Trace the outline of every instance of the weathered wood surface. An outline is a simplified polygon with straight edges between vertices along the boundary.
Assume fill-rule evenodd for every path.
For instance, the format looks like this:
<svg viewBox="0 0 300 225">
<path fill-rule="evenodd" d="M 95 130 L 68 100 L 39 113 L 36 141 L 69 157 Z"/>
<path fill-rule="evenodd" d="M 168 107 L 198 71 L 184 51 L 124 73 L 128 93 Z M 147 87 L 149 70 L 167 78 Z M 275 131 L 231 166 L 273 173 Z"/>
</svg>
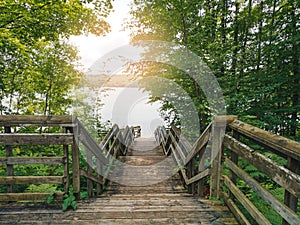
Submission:
<svg viewBox="0 0 300 225">
<path fill-rule="evenodd" d="M 6 176 L 4 177 L 0 176 L 0 184 L 62 184 L 64 181 L 64 177 L 62 176 Z"/>
<path fill-rule="evenodd" d="M 261 225 L 272 225 L 265 217 L 262 212 L 259 211 L 254 205 L 232 182 L 227 176 L 223 176 L 224 181 L 225 185 L 229 188 L 231 192 L 240 202 L 243 206 L 249 213 L 254 219 L 255 217 L 256 222 Z"/>
<path fill-rule="evenodd" d="M 179 177 L 175 175 L 157 183 L 146 186 L 136 186 L 121 185 L 114 183 L 110 185 L 107 194 L 94 199 L 78 202 L 78 208 L 75 212 L 71 210 L 64 213 L 58 208 L 54 206 L 50 207 L 42 206 L 14 205 L 8 204 L 0 206 L 0 224 L 87 224 L 169 224 L 201 224 L 205 225 L 218 224 L 229 224 L 236 225 L 238 224 L 229 209 L 220 202 L 203 199 L 198 199 L 185 192 L 180 182 Z M 121 167 L 113 172 L 115 176 L 123 177 L 123 181 L 130 181 L 136 184 L 139 182 L 149 180 L 154 182 L 157 181 L 157 176 L 163 176 L 164 173 L 169 172 L 165 165 L 158 165 L 163 160 L 167 160 L 168 163 L 173 164 L 172 160 L 168 161 L 163 154 L 162 148 L 158 146 L 153 139 L 146 139 L 138 138 L 128 150 L 128 156 L 119 158 L 121 162 L 140 168 L 134 175 L 131 167 L 125 169 Z M 146 170 L 147 166 L 151 166 L 149 170 Z"/>
<path fill-rule="evenodd" d="M 1 202 L 0 205 L 0 211 L 4 209 L 1 208 L 4 206 L 8 206 L 11 204 L 7 203 L 3 203 L 5 202 L 12 201 L 17 201 L 36 200 L 43 201 L 45 202 L 50 195 L 52 193 L 0 193 L 0 200 L 4 202 Z M 63 197 L 64 193 L 60 192 L 56 192 L 54 196 L 55 199 L 59 200 L 63 200 Z M 19 206 L 18 205 L 18 203 L 14 204 L 11 205 Z M 1 225 L 1 221 L 0 219 L 0 223 Z M 1 219 L 1 215 L 0 217 Z"/>
<path fill-rule="evenodd" d="M 57 165 L 65 163 L 65 162 L 67 158 L 65 157 L 0 157 L 0 164 L 10 165 L 19 164 L 48 164 Z"/>
<path fill-rule="evenodd" d="M 266 189 L 259 184 L 258 182 L 245 172 L 237 166 L 237 165 L 227 158 L 226 157 L 225 161 L 227 165 L 230 169 L 232 171 L 238 176 L 244 180 L 249 187 L 251 187 L 257 194 L 259 196 L 264 200 L 280 215 L 290 224 L 293 225 L 299 225 L 300 223 L 300 218 L 296 213 L 281 202 Z"/>
<path fill-rule="evenodd" d="M 0 115 L 0 126 L 18 126 L 25 125 L 48 126 L 73 126 L 73 117 L 69 115 L 46 116 L 26 115 Z"/>
<path fill-rule="evenodd" d="M 242 122 L 238 120 L 236 120 L 229 124 L 229 127 L 243 135 L 257 142 L 283 154 L 284 155 L 289 156 L 299 161 L 300 161 L 300 143 L 286 138 L 269 132 L 253 126 Z"/>
<path fill-rule="evenodd" d="M 224 145 L 229 148 L 237 154 L 241 156 L 251 164 L 261 171 L 267 175 L 272 179 L 290 192 L 296 196 L 300 197 L 300 175 L 297 174 L 290 171 L 284 167 L 279 165 L 270 159 L 263 155 L 255 151 L 246 145 L 237 141 L 237 140 L 231 137 L 232 136 L 225 135 L 224 140 Z"/>
<path fill-rule="evenodd" d="M 40 145 L 38 144 L 45 145 L 69 145 L 73 143 L 73 135 L 71 134 L 18 134 L 14 133 L 12 134 L 0 134 L 0 145 Z"/>
</svg>

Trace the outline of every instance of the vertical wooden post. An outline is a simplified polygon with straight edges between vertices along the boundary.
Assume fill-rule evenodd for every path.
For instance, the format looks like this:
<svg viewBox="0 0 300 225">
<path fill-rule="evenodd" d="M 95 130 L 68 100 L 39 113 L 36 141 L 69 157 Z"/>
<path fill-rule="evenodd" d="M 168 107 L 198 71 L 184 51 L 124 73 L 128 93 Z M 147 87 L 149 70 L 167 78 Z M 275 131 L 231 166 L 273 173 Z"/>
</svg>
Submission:
<svg viewBox="0 0 300 225">
<path fill-rule="evenodd" d="M 201 149 L 199 153 L 198 156 L 199 154 L 199 158 L 198 173 L 199 173 L 205 170 L 205 166 L 204 157 L 203 158 L 204 154 L 203 148 L 202 151 Z M 204 197 L 204 189 L 205 181 L 206 180 L 202 179 L 198 181 L 197 186 L 197 193 L 199 197 Z"/>
<path fill-rule="evenodd" d="M 218 119 L 217 115 L 214 119 L 212 129 L 212 140 L 211 161 L 211 172 L 210 193 L 210 197 L 218 199 L 219 198 L 220 188 L 220 184 L 222 172 L 222 165 L 221 161 L 222 157 L 222 145 L 224 130 L 226 123 L 226 121 Z"/>
<path fill-rule="evenodd" d="M 88 175 L 92 175 L 92 156 L 91 152 L 87 149 L 86 148 L 86 153 L 87 169 L 87 173 Z M 92 197 L 93 195 L 93 181 L 87 178 L 87 187 L 88 197 Z"/>
<path fill-rule="evenodd" d="M 187 177 L 190 178 L 192 177 L 193 165 L 193 158 L 187 165 Z M 192 184 L 189 184 L 188 187 L 188 193 L 193 194 L 193 189 Z"/>
<path fill-rule="evenodd" d="M 69 192 L 70 181 L 69 170 L 69 146 L 67 145 L 63 145 L 64 163 L 63 161 L 64 165 L 64 173 L 65 181 L 64 188 L 64 192 L 67 193 Z M 62 128 L 62 129 L 64 133 L 67 133 L 68 131 L 69 130 L 65 127 Z"/>
<path fill-rule="evenodd" d="M 231 151 L 230 153 L 231 161 L 237 165 L 238 165 L 238 154 L 234 153 L 236 152 Z M 237 177 L 234 172 L 230 171 L 230 177 L 233 183 L 236 184 L 237 178 Z M 238 140 L 239 140 L 240 136 L 240 134 L 238 132 L 234 131 L 233 132 L 233 138 L 234 138 Z M 233 195 L 230 191 L 230 196 L 232 199 Z"/>
<path fill-rule="evenodd" d="M 102 171 L 102 167 L 101 162 L 99 159 L 96 159 L 96 167 L 97 177 L 100 178 L 101 178 Z M 96 187 L 96 191 L 97 193 L 95 194 L 99 195 L 103 193 L 103 186 L 101 184 L 97 183 Z"/>
<path fill-rule="evenodd" d="M 284 204 L 288 206 L 290 208 L 295 212 L 297 212 L 298 202 L 298 198 L 290 193 L 289 191 L 285 190 L 284 199 Z M 292 171 L 298 174 L 300 174 L 300 162 L 290 157 L 288 157 L 287 168 Z M 283 219 L 282 221 L 282 225 L 288 225 L 289 223 Z"/>
<path fill-rule="evenodd" d="M 7 176 L 14 176 L 14 170 L 13 165 L 7 164 Z M 12 150 L 12 146 L 8 145 L 4 146 L 6 147 L 6 157 L 14 156 L 13 155 Z M 6 187 L 8 187 L 8 192 L 10 193 L 14 192 L 14 185 L 12 184 L 10 184 Z M 11 127 L 5 126 L 4 128 L 4 132 L 7 133 L 11 133 Z"/>
<path fill-rule="evenodd" d="M 75 126 L 73 129 L 73 136 L 72 155 L 72 162 L 73 180 L 73 187 L 75 194 L 76 200 L 80 200 L 80 160 L 79 156 L 80 156 L 79 152 L 78 139 L 79 131 L 78 124 L 75 124 Z"/>
</svg>

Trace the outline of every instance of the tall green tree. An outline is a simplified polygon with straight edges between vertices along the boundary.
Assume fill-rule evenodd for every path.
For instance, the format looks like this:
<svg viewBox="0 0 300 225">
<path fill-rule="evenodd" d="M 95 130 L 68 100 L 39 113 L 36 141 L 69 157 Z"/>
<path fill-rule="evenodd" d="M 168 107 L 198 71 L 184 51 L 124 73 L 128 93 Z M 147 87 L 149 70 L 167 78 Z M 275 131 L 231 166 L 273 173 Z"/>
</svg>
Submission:
<svg viewBox="0 0 300 225">
<path fill-rule="evenodd" d="M 203 58 L 218 79 L 226 98 L 228 114 L 236 114 L 243 118 L 257 118 L 251 122 L 259 123 L 262 127 L 282 135 L 299 137 L 299 92 L 300 88 L 299 79 L 299 57 L 300 53 L 299 44 L 299 29 L 300 23 L 299 14 L 300 2 L 295 0 L 264 0 L 260 1 L 252 0 L 241 1 L 237 0 L 189 1 L 184 0 L 152 1 L 136 0 L 133 5 L 131 13 L 134 19 L 127 27 L 132 27 L 132 41 L 141 40 L 156 40 L 171 41 L 185 46 L 191 51 Z M 205 122 L 209 117 L 209 107 L 197 85 L 193 85 L 193 80 L 187 81 L 182 73 L 169 71 L 168 76 L 184 88 L 192 97 L 199 111 L 200 122 Z M 162 75 L 166 77 L 166 73 L 158 73 Z M 150 68 L 152 74 L 156 71 Z"/>
<path fill-rule="evenodd" d="M 70 98 L 69 93 L 71 86 L 77 83 L 81 75 L 78 69 L 77 61 L 78 59 L 77 53 L 75 48 L 67 44 L 67 39 L 72 35 L 77 35 L 91 33 L 98 35 L 103 35 L 109 31 L 109 24 L 104 20 L 112 9 L 110 0 L 92 0 L 52 1 L 24 0 L 20 1 L 6 0 L 0 0 L 0 7 L 0 114 L 8 114 L 12 113 L 17 114 L 23 113 L 32 114 L 60 114 L 65 112 L 70 105 Z"/>
</svg>

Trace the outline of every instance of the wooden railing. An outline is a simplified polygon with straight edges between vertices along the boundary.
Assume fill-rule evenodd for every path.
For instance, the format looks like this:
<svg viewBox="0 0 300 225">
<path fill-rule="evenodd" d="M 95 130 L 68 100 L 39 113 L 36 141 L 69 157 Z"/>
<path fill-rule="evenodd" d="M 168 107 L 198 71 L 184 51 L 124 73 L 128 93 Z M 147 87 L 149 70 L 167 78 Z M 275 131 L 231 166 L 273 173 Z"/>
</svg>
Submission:
<svg viewBox="0 0 300 225">
<path fill-rule="evenodd" d="M 71 181 L 78 200 L 80 198 L 81 184 L 81 177 L 87 178 L 87 185 L 88 195 L 92 197 L 94 182 L 97 186 L 97 194 L 102 193 L 102 187 L 107 181 L 103 175 L 109 173 L 110 167 L 108 162 L 110 157 L 115 157 L 126 154 L 127 148 L 133 140 L 134 136 L 133 129 L 128 127 L 122 132 L 115 124 L 100 144 L 95 141 L 77 118 L 70 116 L 0 116 L 0 145 L 6 154 L 0 157 L 0 165 L 2 169 L 6 169 L 6 175 L 0 177 L 0 185 L 7 185 L 7 193 L 0 193 L 0 201 L 37 200 L 44 200 L 48 197 L 50 193 L 15 193 L 14 186 L 20 184 L 54 184 L 63 185 L 63 191 L 55 193 L 55 199 L 63 199 L 63 195 L 69 191 Z M 30 165 L 38 164 L 61 166 L 63 173 L 59 175 L 39 176 L 33 174 L 30 176 L 15 176 L 15 165 Z M 54 149 L 55 155 L 49 156 L 40 150 L 35 158 L 22 152 L 22 146 L 29 148 L 37 147 L 41 145 L 50 145 Z M 83 156 L 86 160 L 80 160 Z"/>
<path fill-rule="evenodd" d="M 178 166 L 183 181 L 187 187 L 189 193 L 203 196 L 207 189 L 206 184 L 210 184 L 209 191 L 211 199 L 217 199 L 222 198 L 234 214 L 241 224 L 252 224 L 241 211 L 240 204 L 246 210 L 257 224 L 271 224 L 260 211 L 255 206 L 238 187 L 237 182 L 238 179 L 242 180 L 282 217 L 282 224 L 300 224 L 299 210 L 297 211 L 298 200 L 300 193 L 300 143 L 285 138 L 271 133 L 242 122 L 238 120 L 236 116 L 217 116 L 213 121 L 206 129 L 194 144 L 190 145 L 183 135 L 180 134 L 179 130 L 173 127 L 168 131 L 163 127 L 159 127 L 155 133 L 157 141 L 162 145 L 166 155 L 172 155 Z M 285 190 L 284 200 L 280 201 L 274 196 L 261 184 L 240 167 L 238 162 L 243 160 L 252 165 L 259 171 L 263 173 L 275 182 Z M 248 146 L 252 143 L 254 143 L 262 148 L 286 159 L 286 165 L 280 165 L 274 161 L 268 158 L 258 151 Z M 226 170 L 230 170 L 230 176 L 225 175 Z M 210 177 L 209 183 L 205 181 Z M 204 161 L 208 158 L 208 162 Z"/>
<path fill-rule="evenodd" d="M 73 135 L 78 138 L 76 142 L 77 144 L 76 148 L 72 155 L 73 159 L 73 173 L 78 174 L 76 175 L 73 174 L 73 187 L 77 194 L 80 190 L 80 175 L 87 178 L 87 185 L 88 195 L 90 198 L 93 194 L 93 182 L 95 182 L 97 186 L 96 190 L 96 195 L 101 194 L 103 189 L 103 185 L 107 185 L 109 181 L 107 177 L 111 170 L 113 165 L 111 163 L 110 157 L 116 158 L 121 155 L 126 155 L 129 146 L 134 139 L 134 132 L 132 126 L 130 129 L 127 125 L 123 132 L 121 131 L 117 125 L 113 125 L 113 126 L 108 132 L 100 144 L 96 143 L 94 139 L 90 135 L 83 125 L 76 118 L 75 123 L 77 126 Z M 86 158 L 87 166 L 86 164 L 87 170 L 81 169 L 79 163 L 79 155 L 80 144 L 84 149 L 83 151 Z"/>
</svg>

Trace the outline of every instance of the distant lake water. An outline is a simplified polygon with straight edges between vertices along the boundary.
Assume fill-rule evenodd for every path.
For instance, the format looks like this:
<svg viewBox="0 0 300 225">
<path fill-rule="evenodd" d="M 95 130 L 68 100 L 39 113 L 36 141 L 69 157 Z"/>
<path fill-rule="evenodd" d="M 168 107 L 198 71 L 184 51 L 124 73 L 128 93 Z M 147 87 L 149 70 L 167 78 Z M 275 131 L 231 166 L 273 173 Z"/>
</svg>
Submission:
<svg viewBox="0 0 300 225">
<path fill-rule="evenodd" d="M 103 105 L 100 111 L 102 118 L 102 122 L 110 121 L 112 124 L 117 123 L 121 129 L 127 125 L 132 126 L 141 126 L 141 136 L 153 136 L 155 129 L 160 125 L 165 124 L 159 114 L 159 109 L 161 106 L 161 102 L 158 101 L 153 103 L 149 103 L 151 97 L 150 93 L 139 88 L 135 87 L 111 87 L 102 90 L 100 98 Z"/>
</svg>

